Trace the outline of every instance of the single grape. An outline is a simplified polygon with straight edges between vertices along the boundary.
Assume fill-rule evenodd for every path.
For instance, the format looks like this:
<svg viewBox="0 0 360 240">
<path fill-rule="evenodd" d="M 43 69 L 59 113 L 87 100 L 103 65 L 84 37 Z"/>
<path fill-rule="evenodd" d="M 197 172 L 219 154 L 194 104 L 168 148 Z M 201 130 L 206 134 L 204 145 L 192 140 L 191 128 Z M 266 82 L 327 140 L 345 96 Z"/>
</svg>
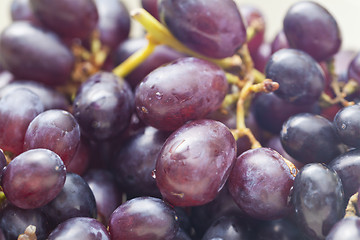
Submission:
<svg viewBox="0 0 360 240">
<path fill-rule="evenodd" d="M 217 58 L 222 58 L 229 57 L 235 54 L 238 49 L 246 42 L 246 30 L 244 22 L 240 13 L 234 1 L 230 0 L 185 0 L 181 1 L 161 0 L 158 3 L 158 11 L 161 20 L 178 40 L 191 49 L 208 57 Z"/>
<path fill-rule="evenodd" d="M 207 61 L 196 58 L 188 57 L 178 59 L 167 65 L 158 68 L 150 73 L 138 86 L 135 93 L 135 104 L 138 116 L 143 121 L 149 125 L 161 130 L 170 131 L 178 128 L 188 121 L 205 117 L 209 112 L 214 111 L 219 108 L 228 90 L 228 84 L 225 77 L 224 71 L 216 65 Z"/>
<path fill-rule="evenodd" d="M 336 223 L 344 216 L 345 204 L 343 190 L 341 181 L 336 172 L 330 169 L 324 165 L 319 163 L 312 163 L 304 166 L 295 178 L 293 190 L 292 200 L 295 210 L 295 216 L 300 227 L 311 239 L 324 239 L 334 225 Z"/>
<path fill-rule="evenodd" d="M 285 16 L 283 22 L 283 28 L 289 43 L 290 47 L 298 49 L 306 52 L 310 55 L 317 61 L 323 61 L 328 59 L 338 51 L 342 43 L 342 39 L 340 30 L 336 20 L 324 7 L 317 3 L 312 1 L 302 1 L 295 3 L 290 7 Z"/>
<path fill-rule="evenodd" d="M 0 227 L 3 231 L 6 240 L 16 240 L 20 234 L 23 234 L 26 228 L 30 225 L 36 226 L 36 232 L 37 240 L 45 240 L 47 237 L 47 232 L 50 230 L 45 216 L 39 209 L 24 209 L 18 208 L 10 204 L 0 211 Z"/>
<path fill-rule="evenodd" d="M 56 227 L 50 234 L 47 239 L 50 240 L 70 239 L 83 240 L 111 240 L 110 236 L 104 225 L 95 219 L 91 218 L 83 217 L 74 217 L 63 222 Z"/>
<path fill-rule="evenodd" d="M 156 181 L 162 195 L 167 201 L 176 206 L 192 206 L 201 205 L 209 202 L 214 199 L 225 183 L 229 175 L 234 163 L 236 155 L 236 143 L 234 138 L 229 129 L 220 122 L 212 120 L 196 120 L 186 124 L 171 134 L 164 144 L 158 156 L 156 164 Z"/>
<path fill-rule="evenodd" d="M 66 0 L 49 1 L 45 0 L 30 0 L 31 5 L 35 14 L 44 25 L 58 34 L 63 37 L 72 38 L 79 38 L 84 39 L 90 36 L 92 32 L 96 27 L 99 17 L 97 8 L 94 0 L 76 0 L 78 1 Z"/>
<path fill-rule="evenodd" d="M 289 44 L 285 34 L 283 30 L 282 30 L 278 32 L 275 37 L 271 43 L 271 52 L 274 53 L 280 49 L 289 48 Z"/>
<path fill-rule="evenodd" d="M 228 182 L 229 191 L 234 200 L 237 204 L 245 213 L 254 218 L 264 220 L 269 220 L 278 219 L 289 215 L 293 207 L 289 202 L 290 193 L 297 170 L 293 164 L 286 160 L 278 153 L 274 150 L 267 148 L 259 148 L 246 151 L 238 157 L 232 170 Z"/>
<path fill-rule="evenodd" d="M 61 191 L 64 185 L 66 177 L 66 169 L 64 164 L 58 155 L 48 149 L 36 149 L 27 151 L 19 155 L 12 160 L 4 170 L 2 178 L 2 185 L 5 196 L 12 204 L 20 208 L 27 209 L 38 208 L 52 201 Z"/>
<path fill-rule="evenodd" d="M 352 216 L 354 217 L 349 217 L 341 219 L 340 221 L 335 224 L 329 233 L 326 237 L 326 240 L 353 240 L 360 239 L 360 227 L 359 229 L 360 222 L 360 218 L 356 216 Z"/>
<path fill-rule="evenodd" d="M 283 125 L 280 135 L 281 142 L 283 147 L 287 153 L 298 161 L 304 163 L 304 164 L 317 162 L 322 163 L 328 163 L 343 152 L 343 147 L 341 145 L 333 125 L 329 120 L 319 115 L 308 113 L 300 113 L 290 117 Z"/>
<path fill-rule="evenodd" d="M 319 64 L 308 54 L 302 51 L 294 49 L 282 49 L 272 54 L 266 66 L 265 73 L 267 78 L 279 83 L 280 85 L 279 89 L 273 92 L 278 96 L 290 102 L 297 104 L 312 104 L 318 100 L 325 86 L 325 76 Z"/>
<path fill-rule="evenodd" d="M 339 110 L 335 116 L 333 123 L 335 127 L 337 133 L 341 141 L 349 146 L 357 148 L 358 147 L 360 147 L 360 105 L 356 104 L 351 106 L 343 107 L 340 111 Z"/>
<path fill-rule="evenodd" d="M 112 214 L 109 221 L 109 231 L 112 239 L 137 240 L 145 240 L 149 239 L 154 240 L 172 240 L 178 232 L 178 225 L 177 218 L 173 209 L 163 201 L 159 199 L 151 197 L 138 197 L 128 201 L 119 206 Z"/>
<path fill-rule="evenodd" d="M 360 169 L 360 149 L 352 149 L 338 156 L 334 159 L 328 164 L 329 168 L 330 168 L 336 171 L 342 182 L 344 191 L 345 199 L 348 200 L 351 196 L 357 192 L 360 187 L 360 177 L 359 173 Z"/>
<path fill-rule="evenodd" d="M 63 110 L 53 109 L 42 112 L 31 121 L 26 131 L 24 141 L 24 151 L 32 149 L 41 148 L 49 149 L 58 154 L 66 167 L 70 163 L 75 154 L 80 143 L 80 127 L 76 120 L 71 113 Z"/>
<path fill-rule="evenodd" d="M 76 174 L 67 172 L 66 176 L 66 180 L 63 188 L 59 194 L 49 203 L 42 208 L 42 210 L 45 214 L 49 222 L 54 226 L 58 225 L 68 219 L 75 217 L 85 217 L 96 218 L 97 214 L 96 203 L 94 195 L 92 191 L 89 186 L 83 178 Z"/>
<path fill-rule="evenodd" d="M 87 182 L 93 193 L 96 201 L 98 221 L 99 220 L 107 225 L 111 214 L 121 203 L 122 199 L 122 194 L 116 184 L 114 176 L 110 172 L 106 170 L 100 169 L 90 169 L 84 176 L 84 180 Z"/>
<path fill-rule="evenodd" d="M 25 134 L 29 124 L 37 115 L 41 113 L 44 109 L 43 105 L 40 99 L 36 94 L 29 90 L 21 88 L 11 92 L 0 99 L 0 145 L 3 150 L 11 152 L 16 155 L 20 154 L 23 150 L 23 145 Z"/>
<path fill-rule="evenodd" d="M 162 65 L 167 64 L 181 57 L 184 57 L 184 55 L 178 52 L 167 46 L 163 45 L 158 45 L 155 49 L 146 60 L 145 60 L 138 66 L 129 74 L 124 78 L 130 84 L 133 89 L 151 72 Z M 148 40 L 144 38 L 129 38 L 121 43 L 116 50 L 114 58 L 115 64 L 118 65 L 124 61 L 131 55 L 141 48 L 145 47 L 148 42 Z"/>
<path fill-rule="evenodd" d="M 82 84 L 75 98 L 73 105 L 73 113 L 81 128 L 81 133 L 91 139 L 98 140 L 102 140 L 117 136 L 124 131 L 130 122 L 130 118 L 133 112 L 133 108 L 134 104 L 133 99 L 133 94 L 129 85 L 124 80 L 109 72 L 98 72 L 90 77 L 89 79 Z"/>
<path fill-rule="evenodd" d="M 123 41 L 128 38 L 130 30 L 130 17 L 128 11 L 123 2 L 116 0 L 94 0 L 98 11 L 99 18 L 97 26 L 97 31 L 99 31 L 100 37 L 99 37 L 102 44 L 112 49 L 114 49 Z"/>
<path fill-rule="evenodd" d="M 70 77 L 74 64 L 74 57 L 72 53 L 60 40 L 56 35 L 49 31 L 28 22 L 18 21 L 11 24 L 5 29 L 3 31 L 0 36 L 0 60 L 2 61 L 3 67 L 15 75 L 16 78 L 21 79 L 29 79 L 43 83 L 51 86 L 64 84 Z"/>
<path fill-rule="evenodd" d="M 152 172 L 155 168 L 156 160 L 160 151 L 160 150 L 169 134 L 169 133 L 160 131 L 151 127 L 147 127 L 130 138 L 122 145 L 120 150 L 112 162 L 112 171 L 118 183 L 125 191 L 129 197 L 147 196 L 160 197 L 161 195 L 155 180 L 152 176 Z"/>
<path fill-rule="evenodd" d="M 265 72 L 266 65 L 269 60 L 271 56 L 271 47 L 269 43 L 265 42 L 263 42 L 256 51 L 252 52 L 251 55 L 254 64 L 254 68 L 263 73 Z"/>
<path fill-rule="evenodd" d="M 11 19 L 14 21 L 29 21 L 36 24 L 40 24 L 39 21 L 35 15 L 30 4 L 30 0 L 12 0 L 10 8 Z"/>
</svg>

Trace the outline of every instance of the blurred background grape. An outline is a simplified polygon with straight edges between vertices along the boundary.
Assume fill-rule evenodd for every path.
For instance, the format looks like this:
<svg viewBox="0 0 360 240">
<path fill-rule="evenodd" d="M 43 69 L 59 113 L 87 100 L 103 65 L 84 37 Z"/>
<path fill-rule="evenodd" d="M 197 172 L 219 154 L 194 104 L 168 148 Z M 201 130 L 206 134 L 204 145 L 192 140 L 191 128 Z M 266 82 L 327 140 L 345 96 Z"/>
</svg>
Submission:
<svg viewBox="0 0 360 240">
<path fill-rule="evenodd" d="M 360 1 L 348 0 L 339 1 L 337 0 L 313 0 L 319 3 L 325 7 L 334 15 L 338 22 L 342 31 L 343 39 L 343 44 L 342 48 L 357 50 L 359 47 L 360 31 L 354 28 L 354 24 L 360 21 L 360 16 L 358 12 L 360 8 Z M 295 2 L 301 0 L 275 0 L 271 1 L 257 0 L 234 0 L 239 4 L 252 4 L 259 8 L 264 13 L 266 20 L 266 37 L 269 41 L 274 38 L 276 33 L 282 28 L 282 21 L 289 6 Z M 0 31 L 10 23 L 10 5 L 12 0 L 0 0 Z M 140 5 L 141 0 L 119 0 L 125 3 L 128 9 L 132 9 Z M 131 36 L 138 35 L 142 31 L 140 26 L 133 21 L 133 28 L 131 32 Z"/>
</svg>

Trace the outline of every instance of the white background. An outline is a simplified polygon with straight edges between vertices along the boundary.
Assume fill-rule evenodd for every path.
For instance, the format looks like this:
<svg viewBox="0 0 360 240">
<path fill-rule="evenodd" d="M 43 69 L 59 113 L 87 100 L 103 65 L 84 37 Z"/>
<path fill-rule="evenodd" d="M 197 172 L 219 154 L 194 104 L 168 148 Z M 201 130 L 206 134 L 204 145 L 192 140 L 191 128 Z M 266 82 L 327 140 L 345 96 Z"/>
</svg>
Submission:
<svg viewBox="0 0 360 240">
<path fill-rule="evenodd" d="M 360 52 L 360 1 L 356 0 L 315 0 L 319 3 L 327 8 L 332 13 L 339 23 L 342 32 L 343 40 L 343 49 L 352 49 Z M 282 21 L 289 6 L 299 0 L 235 0 L 239 4 L 252 4 L 258 7 L 265 15 L 267 26 L 266 36 L 269 42 L 275 35 L 282 27 Z M 0 0 L 0 31 L 11 22 L 9 12 L 10 14 L 10 5 L 12 0 Z M 141 0 L 123 0 L 127 5 L 129 10 L 139 5 Z M 132 36 L 139 32 L 139 25 L 133 24 Z"/>
</svg>

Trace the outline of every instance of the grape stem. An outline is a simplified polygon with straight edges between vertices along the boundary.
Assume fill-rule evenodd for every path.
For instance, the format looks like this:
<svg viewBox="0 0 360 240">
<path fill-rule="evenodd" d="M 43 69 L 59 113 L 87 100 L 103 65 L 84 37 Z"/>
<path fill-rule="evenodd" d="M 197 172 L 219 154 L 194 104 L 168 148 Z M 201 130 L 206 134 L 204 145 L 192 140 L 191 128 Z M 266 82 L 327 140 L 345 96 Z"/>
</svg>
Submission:
<svg viewBox="0 0 360 240">
<path fill-rule="evenodd" d="M 37 240 L 36 231 L 36 226 L 32 225 L 29 225 L 25 230 L 24 234 L 19 235 L 17 240 Z"/>
<path fill-rule="evenodd" d="M 356 193 L 355 194 L 351 196 L 349 200 L 345 211 L 345 215 L 344 218 L 353 216 L 357 216 L 357 210 L 358 194 L 359 196 L 358 192 Z"/>
</svg>

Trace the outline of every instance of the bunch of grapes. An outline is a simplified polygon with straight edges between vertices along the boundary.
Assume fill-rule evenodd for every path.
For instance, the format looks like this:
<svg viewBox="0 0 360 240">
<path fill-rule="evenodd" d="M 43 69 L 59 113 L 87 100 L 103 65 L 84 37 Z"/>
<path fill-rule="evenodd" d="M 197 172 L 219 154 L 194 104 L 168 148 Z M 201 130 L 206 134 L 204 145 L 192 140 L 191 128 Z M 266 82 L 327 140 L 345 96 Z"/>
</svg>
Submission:
<svg viewBox="0 0 360 240">
<path fill-rule="evenodd" d="M 265 40 L 265 22 L 263 13 L 254 6 L 237 4 L 232 0 L 142 0 L 142 7 L 130 12 L 120 0 L 13 0 L 10 11 L 13 22 L 0 33 L 0 205 L 0 239 L 15 240 L 69 239 L 80 240 L 206 240 L 210 239 L 239 240 L 360 240 L 360 220 L 358 194 L 360 186 L 360 96 L 360 54 L 341 49 L 342 37 L 336 19 L 326 8 L 313 1 L 298 1 L 290 7 L 283 19 L 283 28 L 270 43 Z M 141 36 L 130 38 L 131 18 L 139 22 L 144 30 Z"/>
</svg>

